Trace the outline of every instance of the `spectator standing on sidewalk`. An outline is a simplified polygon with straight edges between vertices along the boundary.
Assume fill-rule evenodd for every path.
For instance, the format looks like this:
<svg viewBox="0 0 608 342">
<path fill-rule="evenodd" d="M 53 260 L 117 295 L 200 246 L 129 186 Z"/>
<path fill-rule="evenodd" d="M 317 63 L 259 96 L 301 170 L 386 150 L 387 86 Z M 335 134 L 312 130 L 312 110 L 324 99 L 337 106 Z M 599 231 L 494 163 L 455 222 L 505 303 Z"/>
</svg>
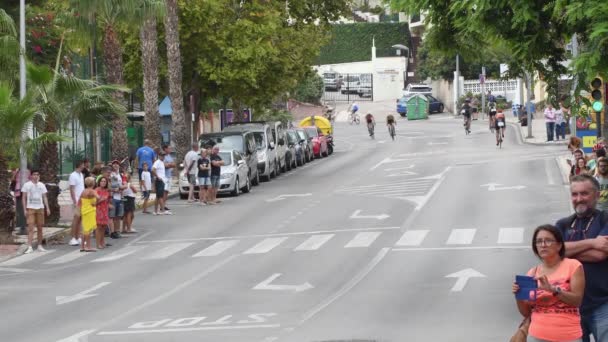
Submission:
<svg viewBox="0 0 608 342">
<path fill-rule="evenodd" d="M 47 190 L 45 185 L 39 181 L 40 174 L 38 170 L 33 170 L 31 174 L 31 180 L 25 183 L 21 190 L 21 197 L 23 202 L 23 206 L 26 210 L 26 215 L 28 227 L 28 247 L 25 253 L 27 254 L 33 252 L 32 242 L 33 242 L 34 229 L 37 229 L 37 239 L 38 245 L 37 250 L 40 252 L 46 252 L 42 245 L 43 239 L 43 229 L 45 218 L 45 213 L 50 216 L 50 211 L 47 198 Z"/>
<path fill-rule="evenodd" d="M 109 182 L 108 178 L 102 176 L 97 182 L 96 192 L 98 197 L 98 200 L 96 206 L 96 221 L 97 225 L 96 232 L 96 245 L 97 249 L 103 249 L 108 246 L 111 246 L 111 244 L 105 244 L 105 232 L 107 228 L 109 232 L 109 205 L 110 201 Z"/>
<path fill-rule="evenodd" d="M 173 169 L 176 167 L 174 159 L 171 154 L 172 150 L 171 145 L 165 144 L 162 148 L 165 154 L 165 158 L 164 162 L 165 166 L 165 172 L 167 180 L 165 185 L 164 194 L 165 210 L 170 210 L 166 205 L 171 188 L 173 176 Z"/>
<path fill-rule="evenodd" d="M 110 191 L 112 195 L 112 199 L 109 216 L 112 220 L 112 231 L 110 235 L 111 239 L 117 239 L 121 237 L 120 232 L 120 223 L 124 215 L 124 207 L 122 199 L 122 192 L 127 188 L 123 183 L 123 179 L 120 170 L 120 161 L 115 159 L 112 163 L 112 171 L 110 175 Z"/>
<path fill-rule="evenodd" d="M 597 204 L 596 209 L 601 210 L 608 210 L 608 159 L 605 157 L 600 157 L 597 162 L 597 171 L 595 177 L 599 184 L 599 192 L 600 192 Z"/>
<path fill-rule="evenodd" d="M 207 155 L 207 149 L 201 149 L 201 157 L 198 161 L 198 175 L 199 181 L 198 179 L 199 189 L 199 200 L 202 205 L 206 205 L 208 196 L 208 189 L 211 183 L 210 178 L 210 161 Z"/>
<path fill-rule="evenodd" d="M 209 190 L 210 194 L 210 198 L 208 203 L 212 204 L 216 204 L 221 202 L 217 199 L 217 193 L 220 186 L 221 168 L 225 163 L 219 155 L 219 147 L 213 146 L 212 153 L 210 157 L 211 165 L 210 179 L 211 181 L 211 187 Z"/>
<path fill-rule="evenodd" d="M 70 246 L 77 246 L 81 244 L 80 232 L 81 224 L 81 214 L 80 207 L 79 203 L 81 195 L 85 188 L 84 182 L 84 178 L 82 172 L 84 165 L 84 161 L 79 161 L 74 171 L 70 174 L 69 179 L 70 194 L 71 196 L 73 207 L 73 219 L 71 229 L 71 235 L 72 237 L 69 243 Z"/>
<path fill-rule="evenodd" d="M 96 217 L 96 203 L 98 199 L 98 196 L 94 189 L 95 185 L 95 179 L 91 177 L 85 178 L 85 185 L 86 187 L 81 196 L 80 201 L 82 217 L 82 242 L 80 252 L 95 252 L 97 251 L 91 247 L 91 233 L 96 230 L 97 226 Z"/>
<path fill-rule="evenodd" d="M 608 276 L 608 214 L 596 208 L 600 193 L 600 186 L 597 180 L 589 175 L 580 175 L 573 178 L 570 185 L 571 201 L 575 214 L 557 221 L 556 226 L 561 232 L 565 241 L 566 258 L 575 258 L 582 263 L 586 280 L 584 295 L 580 311 L 584 342 L 590 342 L 590 335 L 593 335 L 595 341 L 608 341 Z"/>
<path fill-rule="evenodd" d="M 152 149 L 150 140 L 146 139 L 144 141 L 144 146 L 140 147 L 136 152 L 136 158 L 138 166 L 138 176 L 141 181 L 141 174 L 143 170 L 143 163 L 147 163 L 148 167 L 151 167 L 156 157 L 156 152 Z"/>
<path fill-rule="evenodd" d="M 531 113 L 531 118 L 534 119 L 534 115 L 536 112 L 536 105 L 534 101 L 534 96 L 532 96 L 529 98 L 531 99 L 526 102 L 526 114 L 529 113 Z"/>
<path fill-rule="evenodd" d="M 565 140 L 566 130 L 566 121 L 563 109 L 563 107 L 560 101 L 560 108 L 556 110 L 555 111 L 555 140 L 559 142 L 560 136 L 561 136 L 563 140 Z"/>
<path fill-rule="evenodd" d="M 184 165 L 186 176 L 187 176 L 189 185 L 188 202 L 191 203 L 195 201 L 194 192 L 194 188 L 197 182 L 197 176 L 198 172 L 197 167 L 197 162 L 199 158 L 199 144 L 195 142 L 196 143 L 192 143 L 192 148 L 185 156 L 183 165 Z"/>
<path fill-rule="evenodd" d="M 127 188 L 123 191 L 124 201 L 124 215 L 122 233 L 127 234 L 135 233 L 135 230 L 132 229 L 132 224 L 134 219 L 135 205 L 135 199 L 137 191 L 136 187 L 131 182 L 131 175 L 127 173 L 125 187 Z"/>
<path fill-rule="evenodd" d="M 90 162 L 89 159 L 86 158 L 82 160 L 84 164 L 83 167 L 82 172 L 84 179 L 85 179 L 91 176 L 90 166 Z"/>
<path fill-rule="evenodd" d="M 142 165 L 144 166 L 144 170 L 142 171 L 140 183 L 141 183 L 142 194 L 144 202 L 143 203 L 143 208 L 142 213 L 149 214 L 149 211 L 147 210 L 150 193 L 152 189 L 152 183 L 150 171 L 147 170 L 148 166 L 147 162 L 146 162 Z"/>
<path fill-rule="evenodd" d="M 544 111 L 544 116 L 546 125 L 547 135 L 547 141 L 552 141 L 554 140 L 554 136 L 556 120 L 556 115 L 555 110 L 550 102 L 547 102 L 547 106 Z"/>
<path fill-rule="evenodd" d="M 12 176 L 12 180 L 9 186 L 11 191 L 13 191 L 15 202 L 15 207 L 17 215 L 21 215 L 26 220 L 20 222 L 17 219 L 17 224 L 21 223 L 18 228 L 26 228 L 27 226 L 26 218 L 25 207 L 22 206 L 23 202 L 21 196 L 21 190 L 22 186 L 21 181 L 20 169 L 16 168 L 13 172 Z M 26 180 L 30 180 L 31 176 L 29 168 L 26 171 Z"/>
<path fill-rule="evenodd" d="M 154 207 L 154 215 L 170 215 L 173 214 L 169 211 L 164 210 L 165 206 L 164 199 L 164 188 L 166 181 L 166 175 L 165 171 L 164 160 L 165 156 L 162 150 L 158 155 L 158 159 L 154 163 L 152 167 L 152 173 L 155 178 L 155 185 L 156 199 Z"/>
<path fill-rule="evenodd" d="M 597 160 L 602 157 L 606 157 L 606 151 L 601 144 L 597 144 L 593 147 L 593 151 L 591 157 L 587 162 L 587 167 L 591 173 L 593 175 L 597 174 Z"/>
</svg>

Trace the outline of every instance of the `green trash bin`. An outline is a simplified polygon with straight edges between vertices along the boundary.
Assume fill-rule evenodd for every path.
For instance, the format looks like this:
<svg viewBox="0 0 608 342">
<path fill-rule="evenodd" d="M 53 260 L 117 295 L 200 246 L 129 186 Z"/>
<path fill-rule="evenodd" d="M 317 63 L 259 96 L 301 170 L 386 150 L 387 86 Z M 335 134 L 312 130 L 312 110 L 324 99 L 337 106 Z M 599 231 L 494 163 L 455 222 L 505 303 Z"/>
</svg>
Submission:
<svg viewBox="0 0 608 342">
<path fill-rule="evenodd" d="M 429 110 L 428 105 L 428 101 L 426 97 L 422 95 L 415 95 L 406 100 L 407 112 L 407 116 L 408 120 L 413 120 L 428 119 L 428 114 Z"/>
</svg>

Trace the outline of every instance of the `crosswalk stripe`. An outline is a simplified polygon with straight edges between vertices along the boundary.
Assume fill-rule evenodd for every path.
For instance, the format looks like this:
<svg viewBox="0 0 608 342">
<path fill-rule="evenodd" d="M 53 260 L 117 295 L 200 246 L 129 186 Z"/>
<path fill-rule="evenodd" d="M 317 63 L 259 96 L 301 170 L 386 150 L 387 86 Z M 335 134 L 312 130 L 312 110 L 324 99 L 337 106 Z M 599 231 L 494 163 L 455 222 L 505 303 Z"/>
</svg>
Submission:
<svg viewBox="0 0 608 342">
<path fill-rule="evenodd" d="M 56 250 L 49 250 L 46 252 L 39 252 L 35 251 L 31 253 L 22 255 L 8 260 L 1 263 L 0 262 L 0 266 L 13 266 L 20 265 L 24 263 L 28 262 L 53 252 Z"/>
<path fill-rule="evenodd" d="M 281 237 L 279 238 L 269 238 L 265 239 L 251 248 L 244 252 L 243 254 L 261 254 L 266 253 L 270 251 L 279 245 L 288 238 L 286 237 Z"/>
<path fill-rule="evenodd" d="M 128 246 L 121 249 L 111 253 L 106 256 L 94 260 L 91 262 L 103 262 L 114 261 L 123 258 L 136 252 L 141 249 L 142 249 L 142 247 L 136 246 Z"/>
<path fill-rule="evenodd" d="M 356 234 L 354 238 L 345 245 L 344 248 L 349 248 L 368 247 L 374 242 L 381 233 L 379 232 L 361 232 Z"/>
<path fill-rule="evenodd" d="M 518 228 L 500 228 L 498 238 L 497 244 L 515 244 L 522 243 L 524 238 L 524 228 Z"/>
<path fill-rule="evenodd" d="M 476 229 L 453 229 L 450 234 L 446 243 L 446 244 L 450 245 L 454 245 L 471 244 L 473 240 L 474 236 L 476 232 Z"/>
<path fill-rule="evenodd" d="M 293 250 L 298 251 L 305 251 L 316 250 L 318 249 L 324 244 L 332 238 L 336 234 L 322 234 L 318 235 L 314 235 L 310 237 L 305 241 Z"/>
<path fill-rule="evenodd" d="M 185 243 L 174 243 L 153 252 L 141 258 L 143 260 L 155 260 L 164 259 L 194 244 L 193 242 L 187 242 Z"/>
<path fill-rule="evenodd" d="M 217 256 L 232 247 L 236 245 L 240 240 L 224 240 L 222 241 L 218 241 L 208 247 L 197 253 L 191 256 L 194 257 Z"/>
<path fill-rule="evenodd" d="M 52 264 L 50 265 L 62 264 L 70 262 L 75 260 L 86 255 L 88 253 L 81 252 L 78 248 L 77 250 L 67 253 L 61 256 L 45 262 L 45 264 Z"/>
<path fill-rule="evenodd" d="M 420 246 L 423 241 L 429 232 L 429 230 L 410 230 L 405 232 L 395 245 L 398 246 Z"/>
<path fill-rule="evenodd" d="M 406 189 L 399 189 L 385 190 L 363 191 L 352 194 L 378 195 L 386 194 L 389 195 L 411 193 L 423 193 L 423 194 L 427 192 L 429 188 L 425 187 L 426 188 Z"/>
</svg>

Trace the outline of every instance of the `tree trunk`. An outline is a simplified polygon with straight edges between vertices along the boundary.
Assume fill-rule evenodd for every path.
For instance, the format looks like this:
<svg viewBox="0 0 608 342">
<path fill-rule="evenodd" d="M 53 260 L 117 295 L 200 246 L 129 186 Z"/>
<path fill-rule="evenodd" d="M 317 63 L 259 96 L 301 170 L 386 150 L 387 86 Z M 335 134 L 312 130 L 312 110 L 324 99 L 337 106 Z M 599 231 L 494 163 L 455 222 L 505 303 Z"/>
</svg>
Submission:
<svg viewBox="0 0 608 342">
<path fill-rule="evenodd" d="M 16 217 L 14 199 L 10 194 L 9 188 L 11 176 L 8 170 L 8 162 L 2 150 L 0 150 L 0 244 L 11 242 L 12 235 L 12 231 L 14 224 L 12 224 Z"/>
<path fill-rule="evenodd" d="M 189 133 L 184 110 L 182 90 L 182 72 L 180 46 L 178 26 L 177 0 L 166 0 L 166 9 L 165 24 L 168 66 L 170 95 L 172 107 L 172 139 L 175 143 L 176 160 L 181 161 L 189 148 Z"/>
<path fill-rule="evenodd" d="M 123 74 L 123 68 L 122 51 L 117 34 L 112 26 L 109 25 L 105 27 L 104 38 L 104 62 L 107 78 L 107 82 L 111 84 L 124 85 Z M 126 129 L 126 119 L 121 116 L 115 118 L 112 123 L 112 148 L 111 155 L 112 159 L 116 159 L 121 160 L 128 157 L 128 143 Z M 122 101 L 122 94 L 118 93 L 115 96 L 117 100 Z"/>
<path fill-rule="evenodd" d="M 158 71 L 158 65 L 157 28 L 156 18 L 152 17 L 146 19 L 140 33 L 141 37 L 143 80 L 144 106 L 145 111 L 144 124 L 144 134 L 145 138 L 151 141 L 154 146 L 161 146 L 162 140 L 160 121 L 160 116 L 158 108 L 158 86 L 159 82 Z"/>
<path fill-rule="evenodd" d="M 45 220 L 48 225 L 55 225 L 59 221 L 60 215 L 60 207 L 58 203 L 59 189 L 58 183 L 59 179 L 58 176 L 59 160 L 57 143 L 44 143 L 41 148 L 39 161 L 40 175 L 40 180 L 44 183 L 47 188 L 48 193 L 47 194 L 49 207 L 51 213 L 49 217 Z M 46 133 L 57 133 L 57 124 L 54 116 L 50 115 L 46 117 L 44 131 Z"/>
</svg>

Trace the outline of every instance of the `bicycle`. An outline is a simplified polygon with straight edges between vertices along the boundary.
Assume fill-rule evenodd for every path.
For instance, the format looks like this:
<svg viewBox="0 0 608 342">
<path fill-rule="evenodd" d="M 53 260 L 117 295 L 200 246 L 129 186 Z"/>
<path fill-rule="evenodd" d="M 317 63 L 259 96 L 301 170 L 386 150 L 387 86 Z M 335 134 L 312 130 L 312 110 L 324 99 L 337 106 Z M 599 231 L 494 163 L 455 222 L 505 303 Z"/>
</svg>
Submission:
<svg viewBox="0 0 608 342">
<path fill-rule="evenodd" d="M 360 124 L 360 119 L 359 115 L 355 112 L 352 112 L 349 118 L 350 119 L 349 122 L 351 125 L 354 123 L 358 124 L 356 125 Z"/>
<path fill-rule="evenodd" d="M 470 128 L 471 123 L 471 119 L 470 115 L 468 118 L 465 114 L 464 119 L 464 127 L 466 135 L 469 135 L 471 133 Z"/>
<path fill-rule="evenodd" d="M 500 121 L 496 124 L 498 125 L 498 129 L 496 131 L 497 145 L 501 150 L 502 146 L 502 142 L 503 142 L 505 125 L 504 121 Z"/>
<path fill-rule="evenodd" d="M 367 125 L 369 134 L 372 139 L 375 139 L 374 134 L 374 126 L 373 122 L 369 122 Z"/>
<path fill-rule="evenodd" d="M 392 124 L 388 124 L 388 128 L 389 134 L 394 142 L 395 138 L 395 130 L 394 123 L 390 123 Z"/>
</svg>

